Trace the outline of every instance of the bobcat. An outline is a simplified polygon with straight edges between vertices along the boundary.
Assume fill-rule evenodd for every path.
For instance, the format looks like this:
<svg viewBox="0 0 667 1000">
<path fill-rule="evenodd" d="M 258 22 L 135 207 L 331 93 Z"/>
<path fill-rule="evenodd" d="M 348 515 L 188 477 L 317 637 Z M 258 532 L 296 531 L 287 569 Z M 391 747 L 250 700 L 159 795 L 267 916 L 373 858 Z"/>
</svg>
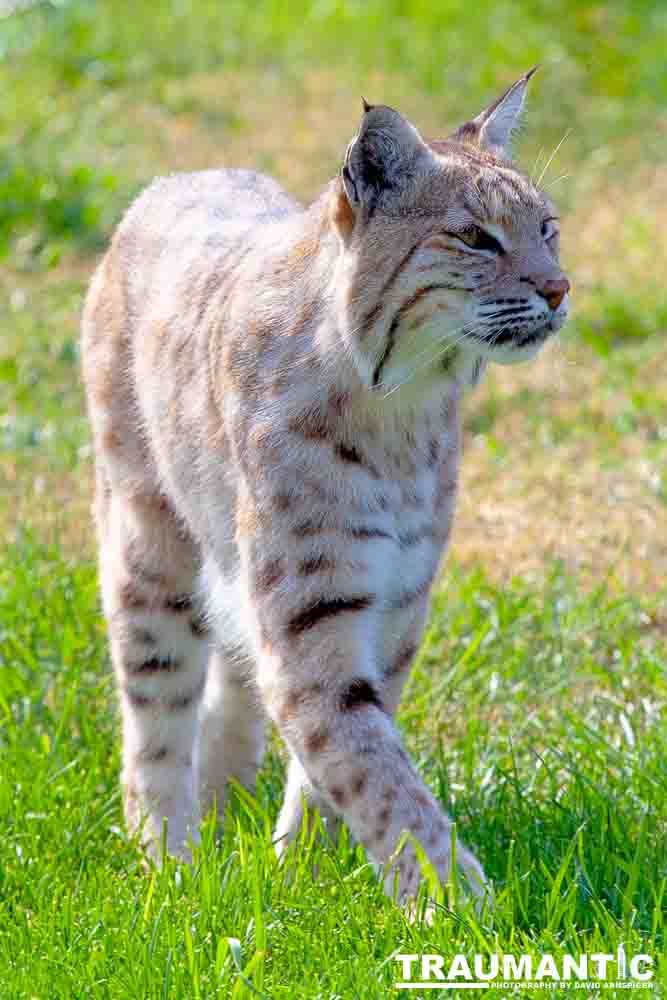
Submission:
<svg viewBox="0 0 667 1000">
<path fill-rule="evenodd" d="M 142 833 L 148 850 L 158 857 L 165 817 L 167 850 L 188 859 L 201 814 L 216 800 L 220 808 L 229 777 L 251 786 L 263 749 L 265 709 L 291 754 L 285 796 L 275 835 L 279 852 L 300 827 L 305 796 L 333 826 L 341 816 L 385 873 L 387 890 L 405 902 L 416 895 L 421 874 L 412 836 L 421 843 L 441 879 L 450 877 L 452 826 L 403 750 L 393 717 L 428 611 L 429 594 L 449 533 L 457 483 L 460 396 L 488 363 L 530 359 L 566 318 L 569 284 L 558 264 L 558 221 L 552 203 L 505 156 L 532 71 L 448 139 L 427 142 L 397 110 L 367 104 L 339 176 L 305 209 L 269 178 L 246 170 L 213 170 L 158 179 L 136 200 L 121 223 L 92 281 L 83 314 L 83 364 L 96 456 L 96 502 L 103 602 L 123 716 L 123 785 L 127 826 Z M 476 895 L 487 891 L 483 869 L 471 852 L 457 845 L 457 867 Z"/>
</svg>

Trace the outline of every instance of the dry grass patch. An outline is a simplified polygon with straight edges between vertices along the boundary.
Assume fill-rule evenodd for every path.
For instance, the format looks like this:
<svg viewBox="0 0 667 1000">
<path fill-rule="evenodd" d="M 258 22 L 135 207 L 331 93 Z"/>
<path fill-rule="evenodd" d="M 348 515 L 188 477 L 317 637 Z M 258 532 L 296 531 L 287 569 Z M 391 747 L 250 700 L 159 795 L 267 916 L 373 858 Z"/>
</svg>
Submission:
<svg viewBox="0 0 667 1000">
<path fill-rule="evenodd" d="M 577 295 L 585 295 L 602 285 L 615 289 L 628 289 L 636 294 L 645 285 L 654 282 L 664 284 L 664 276 L 667 271 L 667 242 L 664 235 L 667 230 L 667 167 L 644 168 L 640 166 L 624 185 L 600 185 L 595 178 L 583 179 L 575 211 L 563 220 L 563 242 L 575 270 Z"/>
<path fill-rule="evenodd" d="M 512 371 L 495 369 L 483 393 L 496 395 L 499 414 L 493 436 L 469 434 L 463 465 L 462 486 L 452 545 L 453 556 L 465 564 L 483 563 L 493 578 L 505 579 L 517 574 L 540 576 L 553 560 L 562 560 L 568 570 L 588 585 L 605 577 L 629 587 L 653 592 L 664 587 L 667 571 L 667 504 L 660 490 L 663 461 L 651 454 L 644 433 L 615 435 L 612 444 L 605 442 L 604 427 L 621 416 L 628 402 L 623 392 L 607 392 L 604 361 L 581 345 L 567 350 L 565 358 L 554 358 L 555 348 L 547 348 L 542 358 L 532 366 Z M 656 393 L 664 393 L 667 349 L 656 350 L 651 369 L 645 373 Z M 549 414 L 542 433 L 526 411 L 533 403 L 521 404 L 522 389 L 538 395 Z M 554 426 L 570 428 L 564 440 L 553 439 Z M 472 414 L 481 402 L 472 399 L 469 406 Z"/>
</svg>

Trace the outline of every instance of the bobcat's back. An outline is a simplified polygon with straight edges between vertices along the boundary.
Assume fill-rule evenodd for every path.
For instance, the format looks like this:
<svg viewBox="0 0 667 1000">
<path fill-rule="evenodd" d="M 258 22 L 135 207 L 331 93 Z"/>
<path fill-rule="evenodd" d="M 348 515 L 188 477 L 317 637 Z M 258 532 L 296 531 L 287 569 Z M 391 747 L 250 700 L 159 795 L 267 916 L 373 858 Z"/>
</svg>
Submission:
<svg viewBox="0 0 667 1000">
<path fill-rule="evenodd" d="M 157 179 L 136 200 L 126 214 L 119 228 L 115 242 L 121 266 L 124 270 L 133 314 L 138 315 L 154 295 L 163 298 L 176 288 L 180 294 L 189 294 L 182 280 L 184 270 L 193 280 L 219 266 L 253 227 L 281 220 L 290 214 L 301 212 L 302 208 L 272 179 L 256 172 L 237 169 L 222 169 L 175 175 Z"/>
<path fill-rule="evenodd" d="M 93 280 L 84 309 L 82 326 L 84 365 L 92 422 L 101 445 L 109 454 L 107 475 L 128 489 L 147 493 L 172 492 L 177 503 L 188 482 L 193 495 L 197 493 L 201 450 L 208 451 L 213 440 L 224 453 L 227 444 L 212 400 L 209 376 L 210 319 L 235 278 L 256 230 L 269 232 L 289 217 L 302 215 L 303 208 L 272 179 L 248 170 L 222 169 L 158 178 L 138 197 L 126 213 Z M 209 519 L 202 507 L 201 520 Z"/>
</svg>

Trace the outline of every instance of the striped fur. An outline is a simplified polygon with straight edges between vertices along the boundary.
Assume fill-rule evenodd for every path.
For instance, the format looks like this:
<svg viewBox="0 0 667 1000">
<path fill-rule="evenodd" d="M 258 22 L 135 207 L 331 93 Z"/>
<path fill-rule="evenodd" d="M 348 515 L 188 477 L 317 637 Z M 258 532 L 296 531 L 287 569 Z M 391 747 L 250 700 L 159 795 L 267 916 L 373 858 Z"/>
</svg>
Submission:
<svg viewBox="0 0 667 1000">
<path fill-rule="evenodd" d="M 333 830 L 342 816 L 378 863 L 389 863 L 404 828 L 419 838 L 443 879 L 449 872 L 450 824 L 403 751 L 392 717 L 428 611 L 428 594 L 447 541 L 456 491 L 461 393 L 490 360 L 511 361 L 531 356 L 565 317 L 567 284 L 558 266 L 555 210 L 544 196 L 500 155 L 522 97 L 527 77 L 451 139 L 428 144 L 396 111 L 368 106 L 341 173 L 306 210 L 266 177 L 243 171 L 210 171 L 158 180 L 131 206 L 93 279 L 83 315 L 84 372 L 97 461 L 97 516 L 103 598 L 123 714 L 123 775 L 127 820 L 155 854 L 166 817 L 168 850 L 187 857 L 201 811 L 221 799 L 231 776 L 251 785 L 263 748 L 264 712 L 277 724 L 292 756 L 285 799 L 276 834 L 280 849 L 299 827 L 304 794 L 318 804 Z M 419 883 L 415 852 L 408 844 L 395 864 L 400 898 L 413 896 Z M 479 893 L 485 876 L 473 855 L 459 846 L 458 864 Z"/>
</svg>

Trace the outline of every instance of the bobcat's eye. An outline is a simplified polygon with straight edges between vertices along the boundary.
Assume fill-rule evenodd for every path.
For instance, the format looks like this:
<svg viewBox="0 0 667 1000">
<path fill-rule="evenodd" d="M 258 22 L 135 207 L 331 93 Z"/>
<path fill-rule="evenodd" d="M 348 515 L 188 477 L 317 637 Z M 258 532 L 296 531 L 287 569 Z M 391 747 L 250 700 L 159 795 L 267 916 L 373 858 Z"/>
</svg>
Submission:
<svg viewBox="0 0 667 1000">
<path fill-rule="evenodd" d="M 488 251 L 496 254 L 500 254 L 504 253 L 504 249 L 498 240 L 480 227 L 473 225 L 467 228 L 459 234 L 459 239 L 474 249 Z"/>
<path fill-rule="evenodd" d="M 542 236 L 547 242 L 551 240 L 559 234 L 559 230 L 557 225 L 558 219 L 554 217 L 546 219 L 542 222 L 541 231 Z"/>
</svg>

